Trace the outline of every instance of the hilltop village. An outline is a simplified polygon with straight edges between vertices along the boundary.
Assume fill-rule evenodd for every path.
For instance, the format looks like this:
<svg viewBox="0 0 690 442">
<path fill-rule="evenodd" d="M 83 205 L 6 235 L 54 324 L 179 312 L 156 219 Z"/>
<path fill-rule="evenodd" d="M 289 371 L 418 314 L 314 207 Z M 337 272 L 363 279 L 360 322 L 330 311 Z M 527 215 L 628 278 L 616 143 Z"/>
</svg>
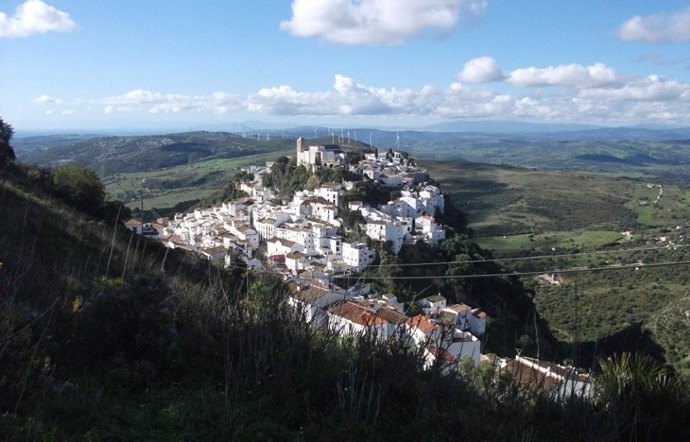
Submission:
<svg viewBox="0 0 690 442">
<path fill-rule="evenodd" d="M 301 311 L 305 321 L 343 335 L 369 333 L 382 340 L 403 334 L 409 344 L 422 348 L 428 368 L 437 362 L 446 365 L 456 365 L 468 360 L 475 366 L 484 360 L 511 372 L 515 378 L 542 386 L 547 382 L 565 391 L 587 394 L 590 390 L 588 379 L 570 368 L 547 364 L 519 356 L 514 359 L 482 354 L 482 338 L 485 333 L 488 317 L 481 309 L 462 304 L 448 304 L 446 297 L 439 294 L 417 300 L 412 310 L 391 293 L 377 293 L 360 275 L 376 261 L 376 244 L 383 245 L 396 256 L 404 245 L 414 246 L 420 241 L 439 245 L 446 237 L 446 228 L 436 220 L 436 215 L 444 213 L 444 197 L 440 188 L 432 183 L 426 170 L 417 166 L 406 153 L 392 150 L 380 155 L 376 152 L 363 153 L 361 161 L 348 162 L 348 154 L 336 145 L 306 145 L 303 137 L 296 140 L 295 164 L 314 174 L 321 169 L 341 169 L 361 179 L 319 183 L 310 190 L 297 190 L 290 198 L 279 198 L 278 189 L 264 185 L 274 163 L 245 168 L 238 188 L 248 196 L 203 209 L 158 220 L 151 226 L 166 247 L 192 251 L 228 267 L 235 267 L 241 260 L 249 269 L 261 269 L 278 274 L 289 289 L 288 303 Z M 375 204 L 344 198 L 345 193 L 373 183 L 393 189 L 398 197 L 383 204 Z"/>
</svg>

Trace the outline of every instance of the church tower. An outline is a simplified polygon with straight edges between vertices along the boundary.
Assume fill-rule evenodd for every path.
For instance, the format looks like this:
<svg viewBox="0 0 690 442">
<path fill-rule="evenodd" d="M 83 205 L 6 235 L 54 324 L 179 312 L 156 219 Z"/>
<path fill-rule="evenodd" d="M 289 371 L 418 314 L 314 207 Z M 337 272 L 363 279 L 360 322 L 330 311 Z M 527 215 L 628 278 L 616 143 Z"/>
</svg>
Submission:
<svg viewBox="0 0 690 442">
<path fill-rule="evenodd" d="M 303 137 L 299 137 L 296 141 L 296 163 L 298 166 L 302 163 L 301 159 L 302 155 L 301 154 L 303 151 L 304 138 Z"/>
</svg>

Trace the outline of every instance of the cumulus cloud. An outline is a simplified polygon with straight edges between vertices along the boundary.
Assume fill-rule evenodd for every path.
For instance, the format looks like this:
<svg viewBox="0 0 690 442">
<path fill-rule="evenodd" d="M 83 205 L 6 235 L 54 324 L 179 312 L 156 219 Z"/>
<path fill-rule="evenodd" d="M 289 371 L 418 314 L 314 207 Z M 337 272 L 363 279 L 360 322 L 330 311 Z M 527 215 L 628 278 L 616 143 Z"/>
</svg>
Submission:
<svg viewBox="0 0 690 442">
<path fill-rule="evenodd" d="M 457 78 L 460 82 L 471 83 L 477 83 L 498 81 L 504 79 L 504 74 L 498 66 L 492 57 L 484 56 L 485 57 L 474 58 L 465 63 L 462 71 L 458 74 Z"/>
<path fill-rule="evenodd" d="M 635 16 L 631 18 L 619 27 L 617 33 L 620 39 L 626 41 L 642 41 L 651 43 L 668 42 L 686 42 L 690 41 L 690 7 L 673 13 L 664 13 L 645 16 Z"/>
<path fill-rule="evenodd" d="M 262 89 L 248 97 L 248 110 L 280 115 L 383 115 L 398 114 L 409 115 L 428 110 L 428 99 L 434 95 L 434 89 L 427 85 L 418 90 L 407 88 L 381 88 L 369 87 L 358 83 L 352 78 L 337 74 L 334 78 L 333 89 L 327 91 L 311 92 L 299 92 L 288 86 L 282 86 Z"/>
<path fill-rule="evenodd" d="M 578 64 L 573 64 L 553 66 L 542 68 L 532 67 L 516 69 L 508 75 L 507 81 L 515 86 L 528 87 L 561 86 L 566 86 L 580 88 L 586 88 L 612 85 L 620 81 L 616 71 L 602 63 L 596 63 L 589 66 L 585 66 Z"/>
<path fill-rule="evenodd" d="M 660 102 L 671 101 L 690 101 L 690 85 L 656 75 L 650 75 L 650 76 L 632 81 L 619 88 L 597 88 L 581 91 L 579 96 L 586 97 L 613 100 L 645 102 L 652 101 Z"/>
<path fill-rule="evenodd" d="M 58 98 L 55 98 L 45 94 L 39 96 L 34 99 L 34 102 L 38 104 L 61 104 L 62 100 Z"/>
<path fill-rule="evenodd" d="M 50 32 L 70 32 L 77 29 L 77 25 L 71 18 L 68 13 L 61 11 L 50 5 L 40 0 L 28 0 L 17 7 L 13 16 L 8 16 L 5 12 L 0 12 L 0 37 L 7 38 L 18 38 L 30 36 L 34 34 Z"/>
<path fill-rule="evenodd" d="M 304 0 L 292 0 L 292 19 L 280 22 L 280 29 L 301 37 L 316 37 L 333 43 L 375 45 L 401 45 L 409 39 L 430 31 L 443 35 L 451 32 L 457 27 L 461 16 L 478 17 L 484 14 L 486 7 L 486 0 Z"/>
<path fill-rule="evenodd" d="M 587 85 L 592 87 L 565 88 L 547 93 L 538 89 L 529 89 L 516 93 L 499 92 L 489 87 L 457 81 L 442 89 L 426 86 L 415 88 L 377 87 L 364 84 L 348 76 L 339 74 L 334 76 L 332 86 L 323 90 L 309 91 L 299 90 L 289 85 L 267 86 L 245 96 L 219 92 L 203 95 L 158 92 L 141 89 L 135 89 L 119 95 L 97 99 L 72 100 L 70 107 L 78 106 L 78 110 L 88 111 L 90 107 L 101 109 L 104 113 L 129 112 L 160 114 L 182 112 L 217 113 L 221 114 L 247 112 L 283 116 L 334 117 L 380 116 L 385 118 L 414 117 L 453 119 L 476 118 L 520 119 L 538 121 L 580 121 L 629 124 L 639 122 L 686 123 L 690 117 L 690 84 L 657 76 L 638 78 L 625 82 L 609 83 L 601 81 L 599 86 L 590 86 L 600 80 L 575 81 L 566 76 L 546 84 Z"/>
</svg>

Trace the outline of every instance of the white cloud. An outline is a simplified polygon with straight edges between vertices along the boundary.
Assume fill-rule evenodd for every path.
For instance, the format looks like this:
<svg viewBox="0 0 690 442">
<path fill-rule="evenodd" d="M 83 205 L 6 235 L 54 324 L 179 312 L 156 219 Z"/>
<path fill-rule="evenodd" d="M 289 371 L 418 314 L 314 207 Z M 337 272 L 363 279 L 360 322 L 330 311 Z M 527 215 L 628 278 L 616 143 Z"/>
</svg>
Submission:
<svg viewBox="0 0 690 442">
<path fill-rule="evenodd" d="M 666 42 L 686 42 L 690 41 L 690 7 L 674 13 L 664 13 L 645 16 L 635 16 L 631 18 L 619 27 L 617 32 L 619 39 L 627 41 L 642 41 L 651 43 Z"/>
<path fill-rule="evenodd" d="M 298 92 L 288 86 L 282 86 L 262 89 L 248 97 L 248 110 L 280 115 L 352 115 L 403 114 L 414 114 L 414 109 L 424 105 L 424 98 L 433 94 L 433 88 L 426 86 L 419 90 L 404 88 L 393 88 L 389 89 L 368 87 L 355 82 L 352 78 L 341 75 L 335 75 L 333 89 L 328 91 L 316 92 Z"/>
<path fill-rule="evenodd" d="M 504 75 L 500 68 L 497 66 L 496 62 L 492 57 L 484 56 L 485 57 L 474 58 L 465 63 L 462 71 L 458 74 L 457 79 L 462 82 L 471 83 L 477 83 L 498 81 L 503 79 Z"/>
<path fill-rule="evenodd" d="M 14 38 L 27 37 L 34 34 L 49 32 L 70 32 L 77 29 L 77 25 L 71 18 L 68 13 L 61 11 L 50 5 L 40 0 L 28 0 L 17 7 L 13 16 L 8 16 L 5 12 L 0 12 L 0 37 L 9 38 Z"/>
<path fill-rule="evenodd" d="M 35 98 L 33 101 L 38 104 L 61 104 L 62 100 L 58 98 L 55 98 L 45 94 L 44 94 Z"/>
<path fill-rule="evenodd" d="M 561 86 L 566 86 L 580 88 L 586 88 L 603 86 L 615 84 L 620 81 L 615 70 L 602 63 L 596 63 L 589 66 L 585 66 L 578 64 L 572 64 L 546 67 L 542 68 L 530 67 L 517 69 L 511 72 L 508 76 L 507 81 L 515 86 L 528 87 Z"/>
<path fill-rule="evenodd" d="M 62 115 L 70 115 L 75 113 L 75 110 L 71 109 L 66 109 L 61 112 Z"/>
<path fill-rule="evenodd" d="M 641 101 L 646 102 L 653 101 L 657 102 L 674 101 L 690 101 L 690 85 L 656 75 L 652 75 L 645 78 L 637 79 L 626 84 L 619 88 L 597 88 L 581 91 L 580 96 L 585 97 L 611 100 L 632 101 Z"/>
<path fill-rule="evenodd" d="M 135 111 L 144 109 L 149 113 L 155 114 L 162 113 L 175 113 L 184 111 L 222 113 L 234 112 L 244 107 L 243 99 L 237 96 L 226 94 L 222 92 L 215 92 L 206 96 L 196 96 L 180 94 L 166 94 L 139 89 L 135 89 L 120 95 L 97 100 L 75 100 L 75 103 L 82 104 L 88 103 L 104 105 L 104 113 Z"/>
<path fill-rule="evenodd" d="M 565 88 L 554 90 L 528 89 L 526 93 L 503 93 L 488 87 L 455 82 L 444 89 L 422 86 L 418 88 L 376 87 L 363 84 L 350 77 L 338 74 L 334 76 L 332 87 L 322 90 L 310 91 L 298 90 L 289 85 L 268 86 L 246 96 L 219 92 L 203 95 L 158 92 L 138 89 L 107 98 L 72 100 L 70 107 L 76 106 L 78 111 L 88 112 L 90 107 L 102 109 L 104 113 L 129 112 L 140 114 L 189 113 L 223 114 L 248 112 L 267 115 L 341 118 L 345 117 L 418 118 L 458 119 L 473 118 L 518 119 L 538 121 L 582 121 L 603 123 L 632 124 L 639 122 L 652 122 L 686 124 L 690 116 L 690 84 L 655 76 L 634 79 L 625 83 L 607 83 L 602 80 L 600 86 L 583 88 Z M 554 74 L 552 84 L 579 85 L 596 83 L 592 78 L 573 80 L 568 76 L 560 77 Z"/>
<path fill-rule="evenodd" d="M 462 14 L 469 18 L 482 16 L 486 8 L 486 0 L 292 0 L 292 19 L 280 22 L 280 29 L 301 37 L 316 37 L 333 43 L 375 45 L 401 45 L 409 39 L 430 31 L 443 35 L 452 32 L 457 26 Z"/>
</svg>

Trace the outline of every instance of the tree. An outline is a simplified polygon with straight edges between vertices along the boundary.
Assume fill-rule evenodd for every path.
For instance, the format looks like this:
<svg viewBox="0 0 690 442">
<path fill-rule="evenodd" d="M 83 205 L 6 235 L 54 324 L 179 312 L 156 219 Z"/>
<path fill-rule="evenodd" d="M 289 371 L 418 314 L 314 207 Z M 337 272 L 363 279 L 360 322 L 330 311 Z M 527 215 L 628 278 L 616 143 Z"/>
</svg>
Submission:
<svg viewBox="0 0 690 442">
<path fill-rule="evenodd" d="M 595 400 L 609 412 L 616 415 L 620 439 L 637 440 L 653 434 L 661 440 L 680 440 L 669 433 L 674 433 L 674 422 L 680 422 L 687 418 L 688 406 L 687 399 L 683 397 L 683 384 L 663 366 L 649 355 L 637 353 L 625 353 L 599 360 L 600 373 L 596 376 L 595 389 Z"/>
<path fill-rule="evenodd" d="M 53 182 L 59 195 L 67 202 L 86 213 L 95 214 L 101 209 L 104 203 L 105 195 L 104 187 L 97 175 L 91 169 L 84 165 L 75 163 L 69 163 L 55 168 L 53 174 Z"/>
<path fill-rule="evenodd" d="M 10 141 L 14 133 L 14 131 L 11 125 L 7 123 L 6 124 L 2 118 L 0 118 L 0 167 L 1 167 L 10 162 L 15 160 L 16 158 L 14 150 L 10 144 Z"/>
</svg>

